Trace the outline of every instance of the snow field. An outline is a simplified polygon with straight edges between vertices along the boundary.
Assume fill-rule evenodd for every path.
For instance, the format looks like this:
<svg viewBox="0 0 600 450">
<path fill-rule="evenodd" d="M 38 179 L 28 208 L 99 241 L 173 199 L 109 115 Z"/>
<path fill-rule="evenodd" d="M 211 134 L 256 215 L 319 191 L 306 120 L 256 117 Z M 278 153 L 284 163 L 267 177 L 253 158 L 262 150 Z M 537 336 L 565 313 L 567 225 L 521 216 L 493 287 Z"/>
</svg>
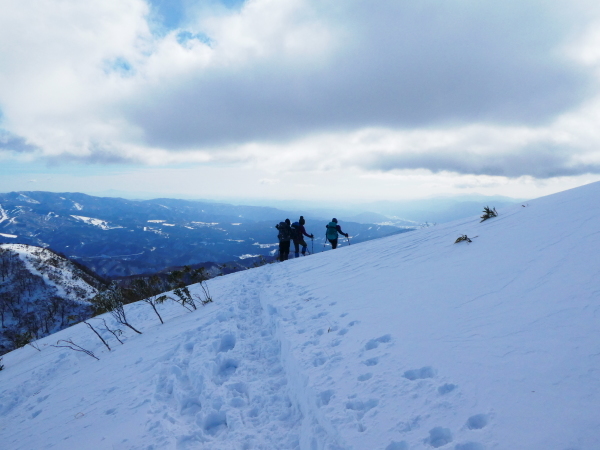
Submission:
<svg viewBox="0 0 600 450">
<path fill-rule="evenodd" d="M 144 335 L 125 330 L 123 346 L 103 332 L 113 349 L 110 353 L 83 323 L 41 340 L 41 353 L 29 347 L 5 354 L 0 380 L 0 442 L 12 449 L 80 449 L 82 442 L 92 449 L 359 449 L 405 450 L 437 448 L 459 450 L 508 449 L 600 449 L 600 415 L 600 326 L 599 267 L 596 261 L 600 243 L 600 184 L 596 183 L 501 211 L 499 217 L 480 223 L 477 217 L 245 271 L 208 281 L 215 302 L 190 313 L 171 303 L 160 306 L 166 324 L 161 326 L 148 304 L 127 305 L 128 318 Z M 101 360 L 48 344 L 68 338 L 96 354 Z M 457 237 L 466 233 L 474 242 L 453 244 Z"/>
</svg>

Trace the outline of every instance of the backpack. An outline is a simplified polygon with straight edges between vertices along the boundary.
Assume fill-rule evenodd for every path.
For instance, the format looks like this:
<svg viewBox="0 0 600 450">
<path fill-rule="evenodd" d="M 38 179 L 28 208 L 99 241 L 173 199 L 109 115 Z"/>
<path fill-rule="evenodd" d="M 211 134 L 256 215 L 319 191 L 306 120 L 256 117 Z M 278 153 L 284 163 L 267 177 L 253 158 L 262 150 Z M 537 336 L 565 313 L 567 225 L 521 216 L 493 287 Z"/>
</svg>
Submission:
<svg viewBox="0 0 600 450">
<path fill-rule="evenodd" d="M 338 224 L 334 222 L 330 222 L 326 227 L 327 228 L 326 237 L 327 239 L 331 239 L 331 240 L 339 238 L 338 237 L 338 233 L 337 228 Z"/>
<path fill-rule="evenodd" d="M 292 231 L 291 227 L 284 222 L 280 222 L 276 227 L 279 231 L 278 237 L 279 241 L 290 241 L 292 233 Z"/>
<path fill-rule="evenodd" d="M 296 240 L 300 239 L 301 237 L 300 229 L 300 225 L 298 222 L 294 222 L 291 226 L 291 239 Z"/>
</svg>

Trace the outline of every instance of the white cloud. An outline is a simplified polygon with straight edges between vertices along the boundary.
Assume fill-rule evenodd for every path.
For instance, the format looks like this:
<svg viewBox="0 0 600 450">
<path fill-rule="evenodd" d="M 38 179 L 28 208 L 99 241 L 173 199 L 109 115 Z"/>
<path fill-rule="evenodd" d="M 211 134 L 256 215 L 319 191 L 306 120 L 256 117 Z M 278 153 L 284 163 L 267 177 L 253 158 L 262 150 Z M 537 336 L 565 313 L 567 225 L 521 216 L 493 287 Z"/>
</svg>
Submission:
<svg viewBox="0 0 600 450">
<path fill-rule="evenodd" d="M 267 185 L 271 186 L 272 185 L 278 184 L 282 181 L 278 179 L 267 178 L 263 178 L 259 180 L 259 184 L 263 185 Z"/>
<path fill-rule="evenodd" d="M 281 172 L 317 171 L 334 173 L 352 168 L 358 174 L 419 170 L 508 179 L 561 177 L 600 172 L 598 120 L 600 116 L 598 31 L 599 5 L 577 0 L 565 14 L 563 2 L 503 2 L 486 4 L 460 1 L 382 2 L 290 0 L 250 0 L 237 10 L 191 8 L 183 27 L 162 35 L 152 34 L 148 6 L 143 0 L 3 0 L 0 18 L 0 128 L 7 129 L 0 152 L 12 151 L 16 157 L 99 163 L 130 162 L 154 165 L 193 163 L 217 163 L 258 168 L 268 174 L 262 181 L 279 179 Z M 181 31 L 208 36 L 209 42 L 191 38 L 183 44 L 177 39 Z M 464 180 L 463 186 L 494 184 Z"/>
</svg>

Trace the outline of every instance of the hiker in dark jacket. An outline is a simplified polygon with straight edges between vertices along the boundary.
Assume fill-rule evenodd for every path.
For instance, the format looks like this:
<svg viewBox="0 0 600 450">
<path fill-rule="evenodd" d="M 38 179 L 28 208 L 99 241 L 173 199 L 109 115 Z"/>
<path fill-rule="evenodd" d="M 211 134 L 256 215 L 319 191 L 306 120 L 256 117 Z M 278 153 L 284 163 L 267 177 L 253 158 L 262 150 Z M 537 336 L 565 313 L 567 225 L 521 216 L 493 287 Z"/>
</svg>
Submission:
<svg viewBox="0 0 600 450">
<path fill-rule="evenodd" d="M 294 244 L 295 248 L 295 257 L 299 257 L 299 250 L 300 244 L 302 247 L 302 254 L 304 257 L 307 249 L 307 243 L 303 240 L 303 235 L 312 239 L 315 237 L 311 234 L 308 234 L 304 226 L 306 220 L 301 215 L 299 221 L 292 224 L 292 228 L 296 231 L 293 235 Z"/>
<path fill-rule="evenodd" d="M 343 232 L 337 222 L 338 222 L 336 218 L 333 218 L 331 222 L 326 226 L 327 230 L 326 233 L 326 237 L 331 244 L 332 245 L 332 249 L 336 249 L 338 242 L 338 233 L 348 238 L 349 234 Z"/>
<path fill-rule="evenodd" d="M 279 260 L 282 262 L 288 259 L 289 255 L 290 247 L 290 241 L 292 237 L 292 230 L 290 224 L 290 220 L 286 218 L 285 222 L 281 222 L 275 226 L 279 231 L 278 237 L 279 241 Z"/>
</svg>

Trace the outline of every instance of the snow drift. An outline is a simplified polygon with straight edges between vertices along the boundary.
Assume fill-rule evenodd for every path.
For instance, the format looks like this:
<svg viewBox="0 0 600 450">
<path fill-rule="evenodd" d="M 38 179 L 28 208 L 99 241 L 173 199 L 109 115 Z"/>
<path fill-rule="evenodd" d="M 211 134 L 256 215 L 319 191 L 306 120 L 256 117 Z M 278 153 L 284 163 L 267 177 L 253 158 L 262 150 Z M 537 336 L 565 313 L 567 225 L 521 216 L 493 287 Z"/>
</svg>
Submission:
<svg viewBox="0 0 600 450">
<path fill-rule="evenodd" d="M 10 449 L 170 449 L 371 449 L 394 450 L 439 448 L 461 450 L 502 449 L 600 449 L 600 325 L 599 268 L 596 257 L 600 249 L 600 183 L 596 183 L 499 211 L 499 216 L 481 223 L 476 217 L 209 280 L 214 302 L 190 314 L 174 303 L 162 306 L 167 322 L 161 326 L 149 306 L 141 303 L 127 306 L 128 317 L 144 334 L 125 333 L 123 346 L 104 333 L 113 350 L 109 352 L 83 323 L 41 340 L 41 352 L 26 347 L 5 355 L 0 376 L 0 443 Z M 50 345 L 67 338 L 96 354 L 98 361 L 84 354 Z M 454 244 L 458 236 L 467 234 L 473 241 Z"/>
</svg>

